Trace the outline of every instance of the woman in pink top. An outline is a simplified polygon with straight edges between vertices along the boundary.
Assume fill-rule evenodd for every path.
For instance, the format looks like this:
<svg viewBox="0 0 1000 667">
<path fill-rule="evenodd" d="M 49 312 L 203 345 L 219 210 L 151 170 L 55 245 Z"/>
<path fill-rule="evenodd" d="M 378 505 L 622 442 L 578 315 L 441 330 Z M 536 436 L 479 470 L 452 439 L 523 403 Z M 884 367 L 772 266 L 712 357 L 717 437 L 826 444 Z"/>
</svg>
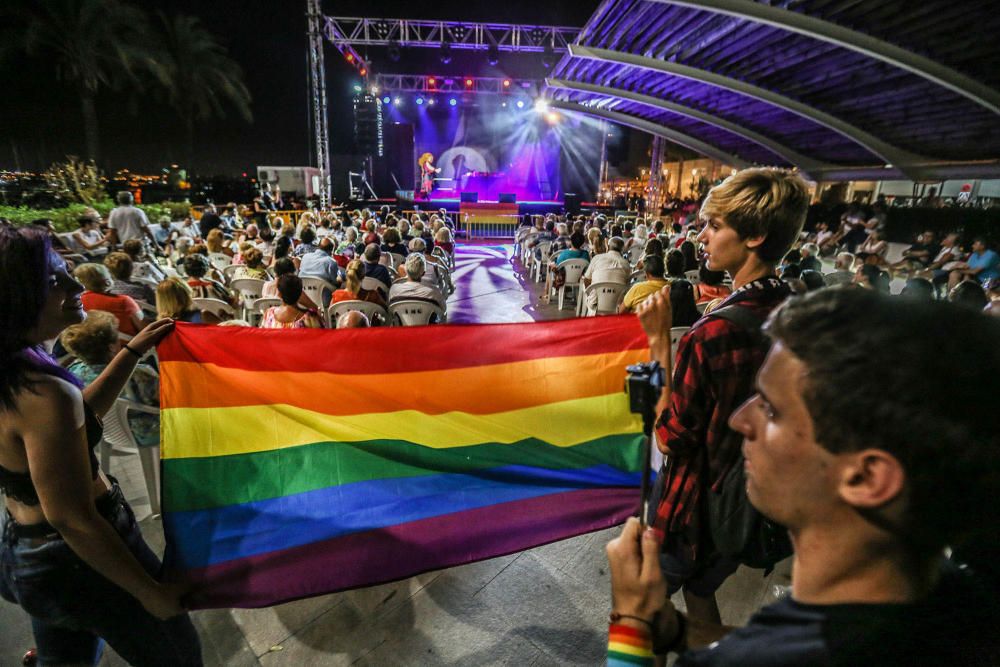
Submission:
<svg viewBox="0 0 1000 667">
<path fill-rule="evenodd" d="M 264 313 L 260 328 L 286 329 L 297 328 L 323 328 L 322 319 L 316 311 L 309 309 L 304 309 L 299 306 L 298 302 L 302 294 L 302 281 L 296 274 L 285 274 L 280 277 L 277 282 L 279 296 L 282 300 L 282 305 L 270 308 Z"/>
</svg>

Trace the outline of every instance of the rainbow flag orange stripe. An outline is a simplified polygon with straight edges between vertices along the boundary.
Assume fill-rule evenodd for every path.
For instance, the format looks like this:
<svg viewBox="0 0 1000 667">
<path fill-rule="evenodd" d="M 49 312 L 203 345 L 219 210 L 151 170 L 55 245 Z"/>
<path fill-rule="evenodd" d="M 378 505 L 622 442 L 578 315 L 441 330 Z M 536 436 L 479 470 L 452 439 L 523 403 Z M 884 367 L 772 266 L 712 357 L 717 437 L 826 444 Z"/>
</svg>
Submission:
<svg viewBox="0 0 1000 667">
<path fill-rule="evenodd" d="M 626 365 L 649 359 L 645 334 L 634 317 L 622 316 L 545 323 L 320 331 L 284 331 L 180 325 L 160 344 L 163 500 L 167 569 L 196 583 L 195 607 L 259 606 L 407 577 L 421 572 L 505 554 L 619 523 L 636 508 L 642 429 L 623 392 Z"/>
</svg>

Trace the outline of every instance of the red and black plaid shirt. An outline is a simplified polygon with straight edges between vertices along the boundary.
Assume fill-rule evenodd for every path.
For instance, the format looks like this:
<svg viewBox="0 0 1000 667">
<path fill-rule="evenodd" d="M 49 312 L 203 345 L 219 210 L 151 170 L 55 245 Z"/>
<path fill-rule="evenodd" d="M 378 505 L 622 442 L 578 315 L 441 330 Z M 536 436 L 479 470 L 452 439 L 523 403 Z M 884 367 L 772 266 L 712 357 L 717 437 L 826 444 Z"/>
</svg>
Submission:
<svg viewBox="0 0 1000 667">
<path fill-rule="evenodd" d="M 656 430 L 659 439 L 668 449 L 663 470 L 664 488 L 652 525 L 665 534 L 664 549 L 688 560 L 695 560 L 705 551 L 701 504 L 703 489 L 718 482 L 738 459 L 742 439 L 729 428 L 728 421 L 733 412 L 754 393 L 754 379 L 768 350 L 760 338 L 730 322 L 708 314 L 695 323 L 679 342 L 673 373 L 673 389 L 669 408 L 660 415 Z M 753 309 L 763 318 L 790 295 L 787 285 L 775 278 L 766 278 L 751 283 L 728 297 L 718 308 L 735 304 Z"/>
</svg>

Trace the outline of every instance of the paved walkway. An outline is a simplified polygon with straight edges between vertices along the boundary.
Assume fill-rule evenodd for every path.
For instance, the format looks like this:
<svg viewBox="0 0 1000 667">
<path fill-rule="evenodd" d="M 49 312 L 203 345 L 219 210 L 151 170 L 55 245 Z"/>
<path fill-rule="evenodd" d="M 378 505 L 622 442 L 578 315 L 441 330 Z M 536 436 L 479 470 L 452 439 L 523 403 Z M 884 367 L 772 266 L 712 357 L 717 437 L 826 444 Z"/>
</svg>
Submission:
<svg viewBox="0 0 1000 667">
<path fill-rule="evenodd" d="M 606 530 L 499 558 L 417 576 L 401 582 L 294 602 L 266 609 L 201 611 L 192 614 L 201 636 L 206 664 L 243 666 L 364 665 L 602 665 L 610 600 L 604 548 L 614 531 Z M 521 277 L 509 246 L 458 246 L 455 273 L 456 291 L 448 301 L 451 322 L 510 322 L 569 317 L 573 312 L 539 303 L 540 286 Z M 765 580 L 759 571 L 741 570 L 719 592 L 724 622 L 738 624 L 774 595 L 774 584 L 787 584 L 787 568 L 782 568 Z M 118 476 L 141 521 L 142 531 L 156 552 L 163 553 L 161 522 L 151 519 L 137 456 L 113 456 L 111 472 Z M 27 617 L 19 608 L 0 600 L 0 666 L 19 664 L 21 653 L 33 644 Z M 107 651 L 101 665 L 125 664 L 112 652 Z"/>
</svg>

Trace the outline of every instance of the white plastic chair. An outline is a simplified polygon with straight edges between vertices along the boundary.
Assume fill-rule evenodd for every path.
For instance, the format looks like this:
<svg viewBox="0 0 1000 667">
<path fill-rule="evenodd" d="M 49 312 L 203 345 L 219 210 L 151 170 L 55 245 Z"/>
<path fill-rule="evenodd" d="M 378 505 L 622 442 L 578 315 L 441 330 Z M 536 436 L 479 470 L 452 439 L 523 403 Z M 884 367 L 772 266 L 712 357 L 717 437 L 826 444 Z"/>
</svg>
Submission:
<svg viewBox="0 0 1000 667">
<path fill-rule="evenodd" d="M 401 300 L 389 305 L 389 315 L 391 324 L 395 326 L 416 326 L 430 324 L 432 316 L 437 315 L 437 322 L 442 323 L 445 318 L 444 310 L 438 305 L 423 301 L 413 300 Z"/>
<path fill-rule="evenodd" d="M 700 283 L 699 271 L 695 269 L 696 270 L 685 271 L 685 279 L 692 283 L 693 285 Z"/>
<path fill-rule="evenodd" d="M 314 276 L 306 276 L 301 278 L 304 293 L 318 306 L 323 308 L 335 290 L 335 287 L 325 280 Z M 328 295 L 326 299 L 322 298 L 325 290 Z"/>
<path fill-rule="evenodd" d="M 596 306 L 593 310 L 587 307 L 586 315 L 590 316 L 597 315 L 616 314 L 619 303 L 627 290 L 627 286 L 621 283 L 615 282 L 608 282 L 596 283 L 596 282 L 587 287 L 581 300 L 586 304 L 589 303 L 588 297 L 592 292 L 596 297 Z"/>
<path fill-rule="evenodd" d="M 208 257 L 211 264 L 217 269 L 221 271 L 232 264 L 232 258 L 224 253 L 210 253 Z"/>
<path fill-rule="evenodd" d="M 373 277 L 367 276 L 361 280 L 361 288 L 370 291 L 377 291 L 382 294 L 383 298 L 388 298 L 388 291 L 384 283 L 380 280 Z"/>
<path fill-rule="evenodd" d="M 101 445 L 101 464 L 104 471 L 109 471 L 112 450 L 122 453 L 139 455 L 152 513 L 158 516 L 161 512 L 160 499 L 159 446 L 138 446 L 127 420 L 128 411 L 132 410 L 149 414 L 159 415 L 160 409 L 119 397 L 103 419 L 104 430 Z"/>
<path fill-rule="evenodd" d="M 193 298 L 193 304 L 197 309 L 211 312 L 216 315 L 221 319 L 234 318 L 236 315 L 235 309 L 228 303 L 220 299 L 212 298 Z"/>
<path fill-rule="evenodd" d="M 678 346 L 680 341 L 683 336 L 691 327 L 672 327 L 670 331 L 671 349 L 671 360 L 675 359 Z M 671 365 L 673 366 L 673 360 Z"/>
<path fill-rule="evenodd" d="M 364 313 L 372 326 L 377 326 L 380 324 L 387 324 L 389 321 L 388 311 L 383 307 L 377 304 L 371 302 L 360 300 L 348 300 L 331 304 L 326 312 L 328 328 L 336 328 L 337 320 L 344 314 L 351 311 L 358 311 Z"/>
<path fill-rule="evenodd" d="M 535 282 L 541 282 L 546 276 L 549 256 L 552 241 L 543 241 L 535 246 L 531 251 L 529 259 L 532 263 L 532 268 Z M 535 258 L 537 254 L 540 259 Z"/>
<path fill-rule="evenodd" d="M 273 297 L 262 297 L 253 301 L 248 310 L 249 321 L 257 327 L 265 311 L 270 308 L 282 305 L 281 299 Z"/>
<path fill-rule="evenodd" d="M 631 273 L 628 279 L 628 284 L 634 284 L 637 282 L 642 282 L 645 278 L 645 270 L 636 270 Z"/>
<path fill-rule="evenodd" d="M 562 269 L 565 274 L 565 279 L 563 285 L 558 288 L 558 305 L 560 310 L 563 310 L 564 298 L 567 290 L 575 293 L 578 301 L 580 300 L 579 290 L 581 285 L 581 279 L 589 263 L 587 259 L 568 259 L 557 265 L 557 269 Z"/>
<path fill-rule="evenodd" d="M 640 242 L 636 242 L 631 246 L 627 252 L 627 259 L 632 266 L 635 266 L 644 255 L 644 243 Z"/>
<path fill-rule="evenodd" d="M 240 295 L 240 301 L 243 320 L 248 318 L 247 317 L 251 304 L 262 296 L 262 292 L 265 281 L 261 279 L 247 278 L 232 280 L 229 285 L 230 289 L 236 292 Z"/>
<path fill-rule="evenodd" d="M 235 272 L 239 270 L 240 265 L 231 264 L 221 269 L 223 276 L 227 283 L 231 281 Z"/>
<path fill-rule="evenodd" d="M 405 263 L 405 258 L 402 254 L 396 253 L 388 253 L 388 254 L 392 261 L 392 268 L 397 269 L 401 265 Z"/>
</svg>

